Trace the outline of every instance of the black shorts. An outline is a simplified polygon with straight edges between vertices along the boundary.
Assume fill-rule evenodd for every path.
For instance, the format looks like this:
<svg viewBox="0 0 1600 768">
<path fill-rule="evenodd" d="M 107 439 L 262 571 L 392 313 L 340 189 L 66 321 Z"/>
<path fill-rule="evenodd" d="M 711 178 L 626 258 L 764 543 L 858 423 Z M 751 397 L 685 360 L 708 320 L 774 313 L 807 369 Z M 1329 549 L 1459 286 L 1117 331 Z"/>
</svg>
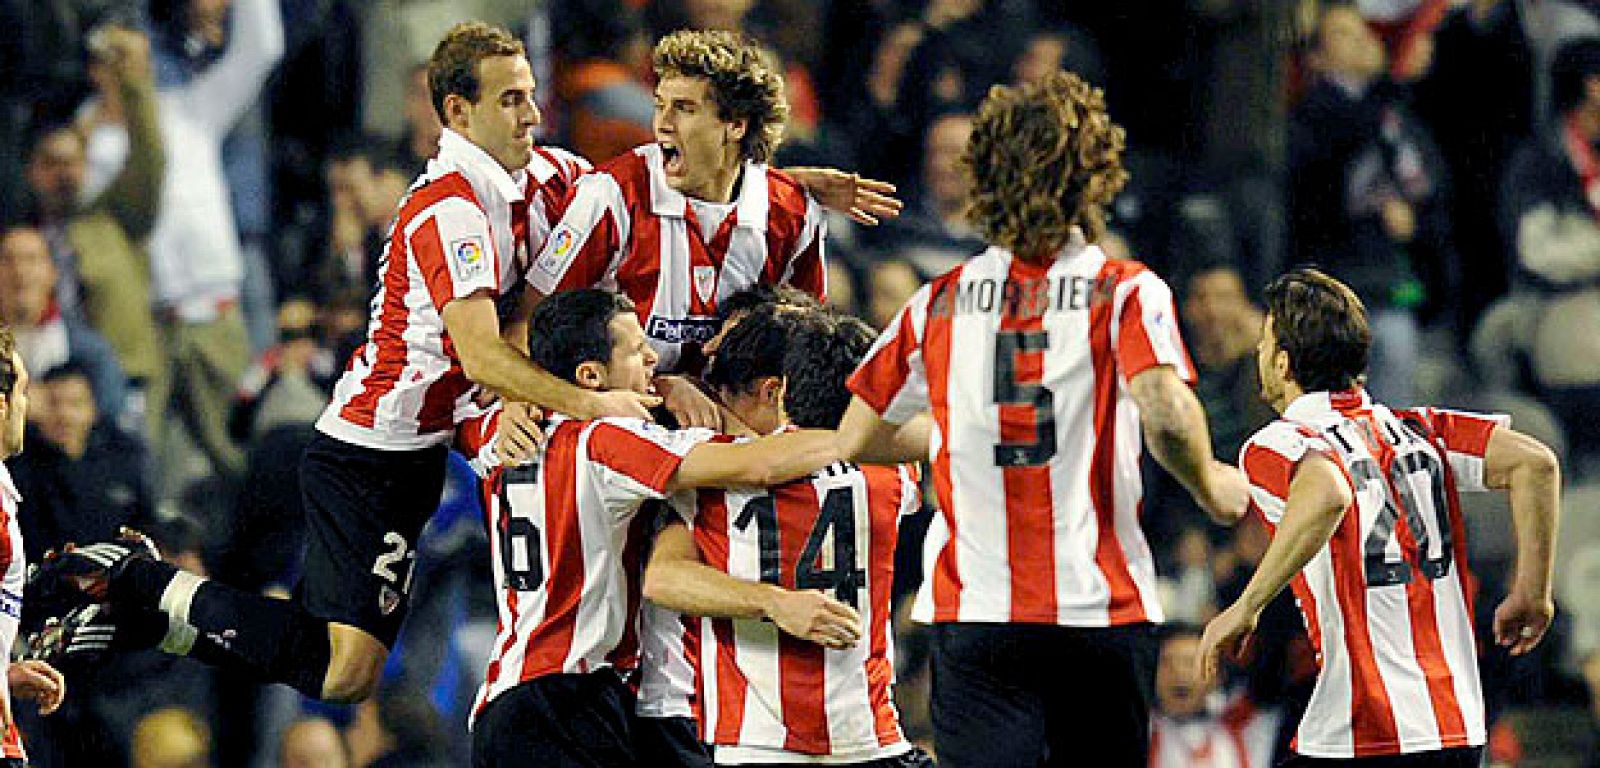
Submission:
<svg viewBox="0 0 1600 768">
<path fill-rule="evenodd" d="M 932 626 L 932 680 L 931 713 L 939 765 L 943 768 L 973 768 L 995 766 L 1072 766 L 1084 764 L 1086 745 L 1093 745 L 1094 765 L 1112 768 L 1142 768 L 1148 764 L 1150 703 L 1153 695 L 1156 646 L 1154 626 L 1145 623 L 1114 628 L 1085 628 L 1019 624 L 945 623 Z"/>
<path fill-rule="evenodd" d="M 909 752 L 894 757 L 871 760 L 855 763 L 832 764 L 829 768 L 935 768 L 935 763 L 926 753 L 919 748 L 913 747 Z M 751 764 L 741 763 L 737 768 L 792 768 L 793 764 Z"/>
<path fill-rule="evenodd" d="M 1333 768 L 1337 767 L 1360 768 L 1478 768 L 1482 762 L 1483 747 L 1465 747 L 1401 755 L 1358 758 L 1316 758 L 1293 754 L 1281 764 L 1285 768 Z"/>
<path fill-rule="evenodd" d="M 413 451 L 380 451 L 353 445 L 318 432 L 310 441 L 302 457 L 300 479 L 307 520 L 307 548 L 303 576 L 295 594 L 307 611 L 319 618 L 360 628 L 392 649 L 407 611 L 418 536 L 439 505 L 444 485 L 448 449 L 444 445 Z"/>
<path fill-rule="evenodd" d="M 633 733 L 635 749 L 642 765 L 659 766 L 666 768 L 710 768 L 714 765 L 710 748 L 700 741 L 699 730 L 696 720 L 691 717 L 635 717 L 633 725 Z"/>
<path fill-rule="evenodd" d="M 550 675 L 522 683 L 493 699 L 477 717 L 472 734 L 472 768 L 536 766 L 552 768 L 622 768 L 650 764 L 641 761 L 633 746 L 630 724 L 636 700 L 633 693 L 609 667 L 591 673 Z"/>
</svg>

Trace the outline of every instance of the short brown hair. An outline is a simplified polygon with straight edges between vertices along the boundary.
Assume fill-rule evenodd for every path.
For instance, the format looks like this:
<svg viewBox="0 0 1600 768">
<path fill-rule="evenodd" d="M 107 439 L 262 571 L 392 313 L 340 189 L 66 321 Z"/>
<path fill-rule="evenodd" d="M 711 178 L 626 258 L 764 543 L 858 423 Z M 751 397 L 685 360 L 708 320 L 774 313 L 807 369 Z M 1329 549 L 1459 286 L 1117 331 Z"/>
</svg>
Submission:
<svg viewBox="0 0 1600 768">
<path fill-rule="evenodd" d="M 658 78 L 670 76 L 699 77 L 709 80 L 711 94 L 721 120 L 746 120 L 746 131 L 740 142 L 741 158 L 756 162 L 769 162 L 781 142 L 788 113 L 784 82 L 775 63 L 775 57 L 766 51 L 753 39 L 743 34 L 717 30 L 681 30 L 666 36 L 655 46 L 652 65 Z"/>
<path fill-rule="evenodd" d="M 1104 208 L 1125 185 L 1128 175 L 1121 163 L 1126 134 L 1107 115 L 1103 93 L 1072 73 L 1057 72 L 1036 83 L 1019 86 L 994 86 L 981 105 L 961 165 L 972 183 L 966 215 L 988 241 L 1007 248 L 1025 258 L 1065 243 L 1073 226 L 1082 228 L 1092 243 L 1104 234 Z"/>
<path fill-rule="evenodd" d="M 458 95 L 475 104 L 480 97 L 480 83 L 478 66 L 483 59 L 498 56 L 526 56 L 523 43 L 505 29 L 481 22 L 461 22 L 450 29 L 436 47 L 426 66 L 432 104 L 441 123 L 448 125 L 444 105 L 447 95 Z"/>
<path fill-rule="evenodd" d="M 1357 295 L 1345 284 L 1314 268 L 1297 268 L 1286 273 L 1269 284 L 1265 292 L 1268 313 L 1272 320 L 1276 346 L 1288 354 L 1291 377 L 1307 392 L 1345 390 L 1360 383 L 1368 365 L 1371 339 L 1366 310 Z"/>
<path fill-rule="evenodd" d="M 14 393 L 16 382 L 18 377 L 14 362 L 15 353 L 17 349 L 15 336 L 12 330 L 8 325 L 0 324 L 0 396 L 11 397 Z"/>
</svg>

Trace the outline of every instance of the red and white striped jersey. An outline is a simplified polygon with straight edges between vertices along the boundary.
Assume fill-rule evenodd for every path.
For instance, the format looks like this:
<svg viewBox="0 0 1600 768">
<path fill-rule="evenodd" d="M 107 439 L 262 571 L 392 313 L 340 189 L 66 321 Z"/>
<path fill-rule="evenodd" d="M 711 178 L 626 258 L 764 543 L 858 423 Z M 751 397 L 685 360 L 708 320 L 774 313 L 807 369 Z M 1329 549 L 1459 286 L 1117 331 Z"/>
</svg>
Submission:
<svg viewBox="0 0 1600 768">
<path fill-rule="evenodd" d="M 1258 710 L 1245 697 L 1239 696 L 1221 713 L 1205 713 L 1194 717 L 1174 718 L 1156 712 L 1151 715 L 1150 768 L 1271 768 L 1281 716 L 1275 711 Z"/>
<path fill-rule="evenodd" d="M 705 490 L 673 499 L 674 508 L 690 512 L 695 539 L 705 563 L 738 578 L 775 584 L 790 589 L 823 589 L 859 610 L 865 626 L 862 642 L 848 650 L 830 650 L 782 633 L 768 621 L 691 618 L 690 644 L 698 687 L 695 698 L 704 741 L 715 745 L 716 762 L 727 764 L 774 762 L 858 762 L 894 756 L 908 751 L 891 696 L 893 657 L 891 598 L 895 549 L 900 518 L 919 509 L 920 495 L 913 469 L 860 466 L 841 463 L 829 466 L 810 477 L 766 490 Z"/>
<path fill-rule="evenodd" d="M 1240 461 L 1250 480 L 1252 501 L 1274 532 L 1285 511 L 1291 476 L 1304 455 L 1315 451 L 1339 464 L 1355 497 L 1331 539 L 1291 583 L 1318 658 L 1319 674 L 1293 749 L 1311 757 L 1340 758 L 1393 755 L 1485 744 L 1484 704 L 1477 666 L 1465 538 L 1458 492 L 1484 490 L 1484 452 L 1493 429 L 1508 419 L 1428 408 L 1395 412 L 1354 391 L 1309 393 L 1294 400 L 1279 419 L 1258 432 L 1243 447 Z"/>
<path fill-rule="evenodd" d="M 652 142 L 605 164 L 578 181 L 564 211 L 529 273 L 530 285 L 546 294 L 573 288 L 599 287 L 624 293 L 635 303 L 642 326 L 660 356 L 659 370 L 669 372 L 698 364 L 699 347 L 717 332 L 717 304 L 732 294 L 759 283 L 787 283 L 821 298 L 825 295 L 824 245 L 825 221 L 819 204 L 792 177 L 758 163 L 746 163 L 731 211 L 707 236 L 694 204 L 667 184 L 660 147 Z"/>
<path fill-rule="evenodd" d="M 1140 526 L 1142 441 L 1138 409 L 1128 390 L 1128 379 L 1154 366 L 1169 365 L 1190 382 L 1194 371 L 1179 333 L 1170 290 L 1160 278 L 1136 262 L 1108 259 L 1101 250 L 1076 238 L 1052 263 L 1031 265 L 994 246 L 919 290 L 885 330 L 849 382 L 851 391 L 890 422 L 901 423 L 931 407 L 935 428 L 932 450 L 933 479 L 941 513 L 929 530 L 927 574 L 912 615 L 923 622 L 1007 622 L 1089 626 L 1115 626 L 1162 619 L 1152 557 Z"/>
<path fill-rule="evenodd" d="M 527 680 L 559 673 L 584 673 L 610 665 L 634 618 L 639 589 L 638 569 L 628 566 L 626 552 L 634 515 L 645 500 L 661 498 L 684 456 L 697 444 L 712 437 L 710 430 L 667 430 L 640 420 L 611 418 L 583 422 L 558 417 L 550 421 L 546 449 L 537 464 L 495 469 L 485 501 L 499 616 L 495 645 L 474 713 L 503 692 Z"/>
<path fill-rule="evenodd" d="M 3 527 L 3 536 L 0 540 L 0 662 L 9 663 L 18 631 L 22 609 L 26 570 L 23 541 L 18 522 L 18 515 L 21 498 L 7 467 L 0 463 L 0 522 Z M 6 713 L 4 731 L 0 735 L 0 758 L 26 760 L 20 732 L 15 723 L 8 685 L 0 685 L 0 704 Z"/>
<path fill-rule="evenodd" d="M 411 450 L 448 442 L 454 425 L 475 412 L 473 384 L 465 375 L 441 316 L 444 307 L 453 300 L 486 291 L 508 308 L 528 270 L 529 254 L 543 244 L 553 212 L 577 176 L 588 168 L 586 161 L 562 150 L 538 147 L 528 167 L 509 174 L 478 146 L 447 128 L 440 139 L 439 152 L 409 190 L 391 226 L 379 270 L 380 281 L 372 301 L 366 343 L 355 351 L 317 425 L 318 430 L 349 443 L 380 450 Z"/>
</svg>

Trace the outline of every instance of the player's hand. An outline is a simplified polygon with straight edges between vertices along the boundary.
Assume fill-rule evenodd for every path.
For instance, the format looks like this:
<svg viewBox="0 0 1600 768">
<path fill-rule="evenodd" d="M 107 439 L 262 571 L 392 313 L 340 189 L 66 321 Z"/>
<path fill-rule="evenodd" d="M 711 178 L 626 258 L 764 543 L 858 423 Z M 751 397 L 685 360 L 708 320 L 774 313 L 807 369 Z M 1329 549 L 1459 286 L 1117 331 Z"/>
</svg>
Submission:
<svg viewBox="0 0 1600 768">
<path fill-rule="evenodd" d="M 120 81 L 135 83 L 144 82 L 153 76 L 150 64 L 150 46 L 148 36 L 141 31 L 118 26 L 96 29 L 89 41 L 92 55 L 106 63 Z"/>
<path fill-rule="evenodd" d="M 717 404 L 689 379 L 683 376 L 670 375 L 657 377 L 654 382 L 657 391 L 664 396 L 666 408 L 676 417 L 680 426 L 685 428 L 698 427 L 719 431 L 724 427 L 721 411 Z"/>
<path fill-rule="evenodd" d="M 602 392 L 591 392 L 588 401 L 589 405 L 587 413 L 577 415 L 583 419 L 591 419 L 609 416 L 638 418 L 648 421 L 654 421 L 649 410 L 662 404 L 662 398 L 653 395 L 643 394 L 627 390 L 611 390 Z"/>
<path fill-rule="evenodd" d="M 1218 681 L 1222 657 L 1226 654 L 1229 658 L 1238 659 L 1246 648 L 1257 624 L 1258 616 L 1235 603 L 1219 614 L 1206 626 L 1202 636 L 1197 657 L 1198 673 L 1201 679 L 1209 684 L 1214 684 Z"/>
<path fill-rule="evenodd" d="M 781 630 L 791 635 L 830 649 L 840 650 L 852 647 L 860 640 L 862 623 L 859 614 L 851 607 L 818 590 L 795 591 L 774 587 L 767 615 Z"/>
<path fill-rule="evenodd" d="M 825 207 L 845 214 L 858 223 L 867 226 L 876 226 L 882 219 L 898 217 L 905 204 L 894 196 L 897 187 L 890 183 L 862 177 L 858 174 L 831 168 L 792 168 L 783 170 L 796 179 Z"/>
<path fill-rule="evenodd" d="M 1248 480 L 1242 471 L 1230 464 L 1212 460 L 1206 470 L 1206 485 L 1205 498 L 1196 500 L 1213 521 L 1223 525 L 1234 525 L 1246 515 L 1250 501 Z"/>
<path fill-rule="evenodd" d="M 503 466 L 515 466 L 528 463 L 538 456 L 545 444 L 546 437 L 540 423 L 544 417 L 543 410 L 533 404 L 505 401 L 497 426 L 494 454 Z"/>
<path fill-rule="evenodd" d="M 58 709 L 65 697 L 66 683 L 63 675 L 49 664 L 41 660 L 25 660 L 12 663 L 7 667 L 7 682 L 11 697 L 31 700 L 38 703 L 40 715 L 50 715 Z"/>
<path fill-rule="evenodd" d="M 1540 641 L 1552 622 L 1555 609 L 1553 600 L 1549 594 L 1536 596 L 1513 590 L 1496 610 L 1493 625 L 1495 641 L 1499 646 L 1509 648 L 1511 655 L 1521 655 L 1533 649 Z"/>
</svg>

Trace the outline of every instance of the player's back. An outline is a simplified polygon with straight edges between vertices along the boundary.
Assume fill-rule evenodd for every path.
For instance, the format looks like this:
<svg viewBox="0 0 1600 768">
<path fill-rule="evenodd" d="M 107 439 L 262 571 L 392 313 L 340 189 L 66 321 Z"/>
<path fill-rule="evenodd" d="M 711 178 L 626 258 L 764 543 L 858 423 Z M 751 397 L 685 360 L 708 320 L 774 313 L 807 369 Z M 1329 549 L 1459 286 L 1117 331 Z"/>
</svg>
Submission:
<svg viewBox="0 0 1600 768">
<path fill-rule="evenodd" d="M 698 491 L 694 536 L 706 563 L 733 576 L 794 589 L 820 589 L 859 610 L 865 626 L 862 641 L 850 649 L 832 650 L 783 634 L 770 622 L 700 618 L 690 629 L 696 640 L 700 717 L 705 741 L 717 745 L 718 760 L 761 762 L 780 752 L 872 759 L 907 751 L 889 690 L 893 680 L 891 594 L 899 517 L 915 510 L 920 502 L 913 470 L 906 468 L 863 467 L 838 463 L 810 477 L 768 490 Z"/>
<path fill-rule="evenodd" d="M 499 630 L 476 710 L 517 684 L 547 675 L 586 673 L 612 664 L 610 658 L 632 624 L 630 609 L 638 604 L 638 578 L 624 563 L 632 519 L 645 500 L 664 498 L 667 485 L 687 451 L 712 435 L 706 430 L 671 431 L 636 419 L 608 418 L 584 422 L 558 417 L 549 422 L 546 446 L 538 461 L 522 466 L 498 469 L 490 476 L 485 500 L 499 616 Z"/>
<path fill-rule="evenodd" d="M 1141 426 L 1127 381 L 1155 365 L 1169 365 L 1192 381 L 1192 368 L 1178 332 L 1169 288 L 1139 263 L 1106 258 L 1099 248 L 1076 239 L 1053 261 L 1032 264 L 994 246 L 923 288 L 881 338 L 851 381 L 851 388 L 890 421 L 901 423 L 927 406 L 937 423 L 933 471 L 943 519 L 930 535 L 942 536 L 915 612 L 917 620 L 939 622 L 1014 622 L 1109 627 L 1161 619 L 1152 556 L 1139 528 Z"/>
<path fill-rule="evenodd" d="M 1320 675 L 1297 736 L 1296 752 L 1315 757 L 1360 757 L 1479 745 L 1485 741 L 1484 706 L 1477 666 L 1464 527 L 1459 508 L 1458 491 L 1483 489 L 1483 457 L 1490 431 L 1502 420 L 1435 409 L 1393 411 L 1356 391 L 1308 393 L 1291 403 L 1282 418 L 1257 433 L 1244 447 L 1240 461 L 1250 478 L 1252 502 L 1275 527 L 1283 516 L 1294 466 L 1310 452 L 1335 460 L 1353 489 L 1353 500 L 1330 541 L 1291 583 L 1319 656 Z"/>
</svg>

